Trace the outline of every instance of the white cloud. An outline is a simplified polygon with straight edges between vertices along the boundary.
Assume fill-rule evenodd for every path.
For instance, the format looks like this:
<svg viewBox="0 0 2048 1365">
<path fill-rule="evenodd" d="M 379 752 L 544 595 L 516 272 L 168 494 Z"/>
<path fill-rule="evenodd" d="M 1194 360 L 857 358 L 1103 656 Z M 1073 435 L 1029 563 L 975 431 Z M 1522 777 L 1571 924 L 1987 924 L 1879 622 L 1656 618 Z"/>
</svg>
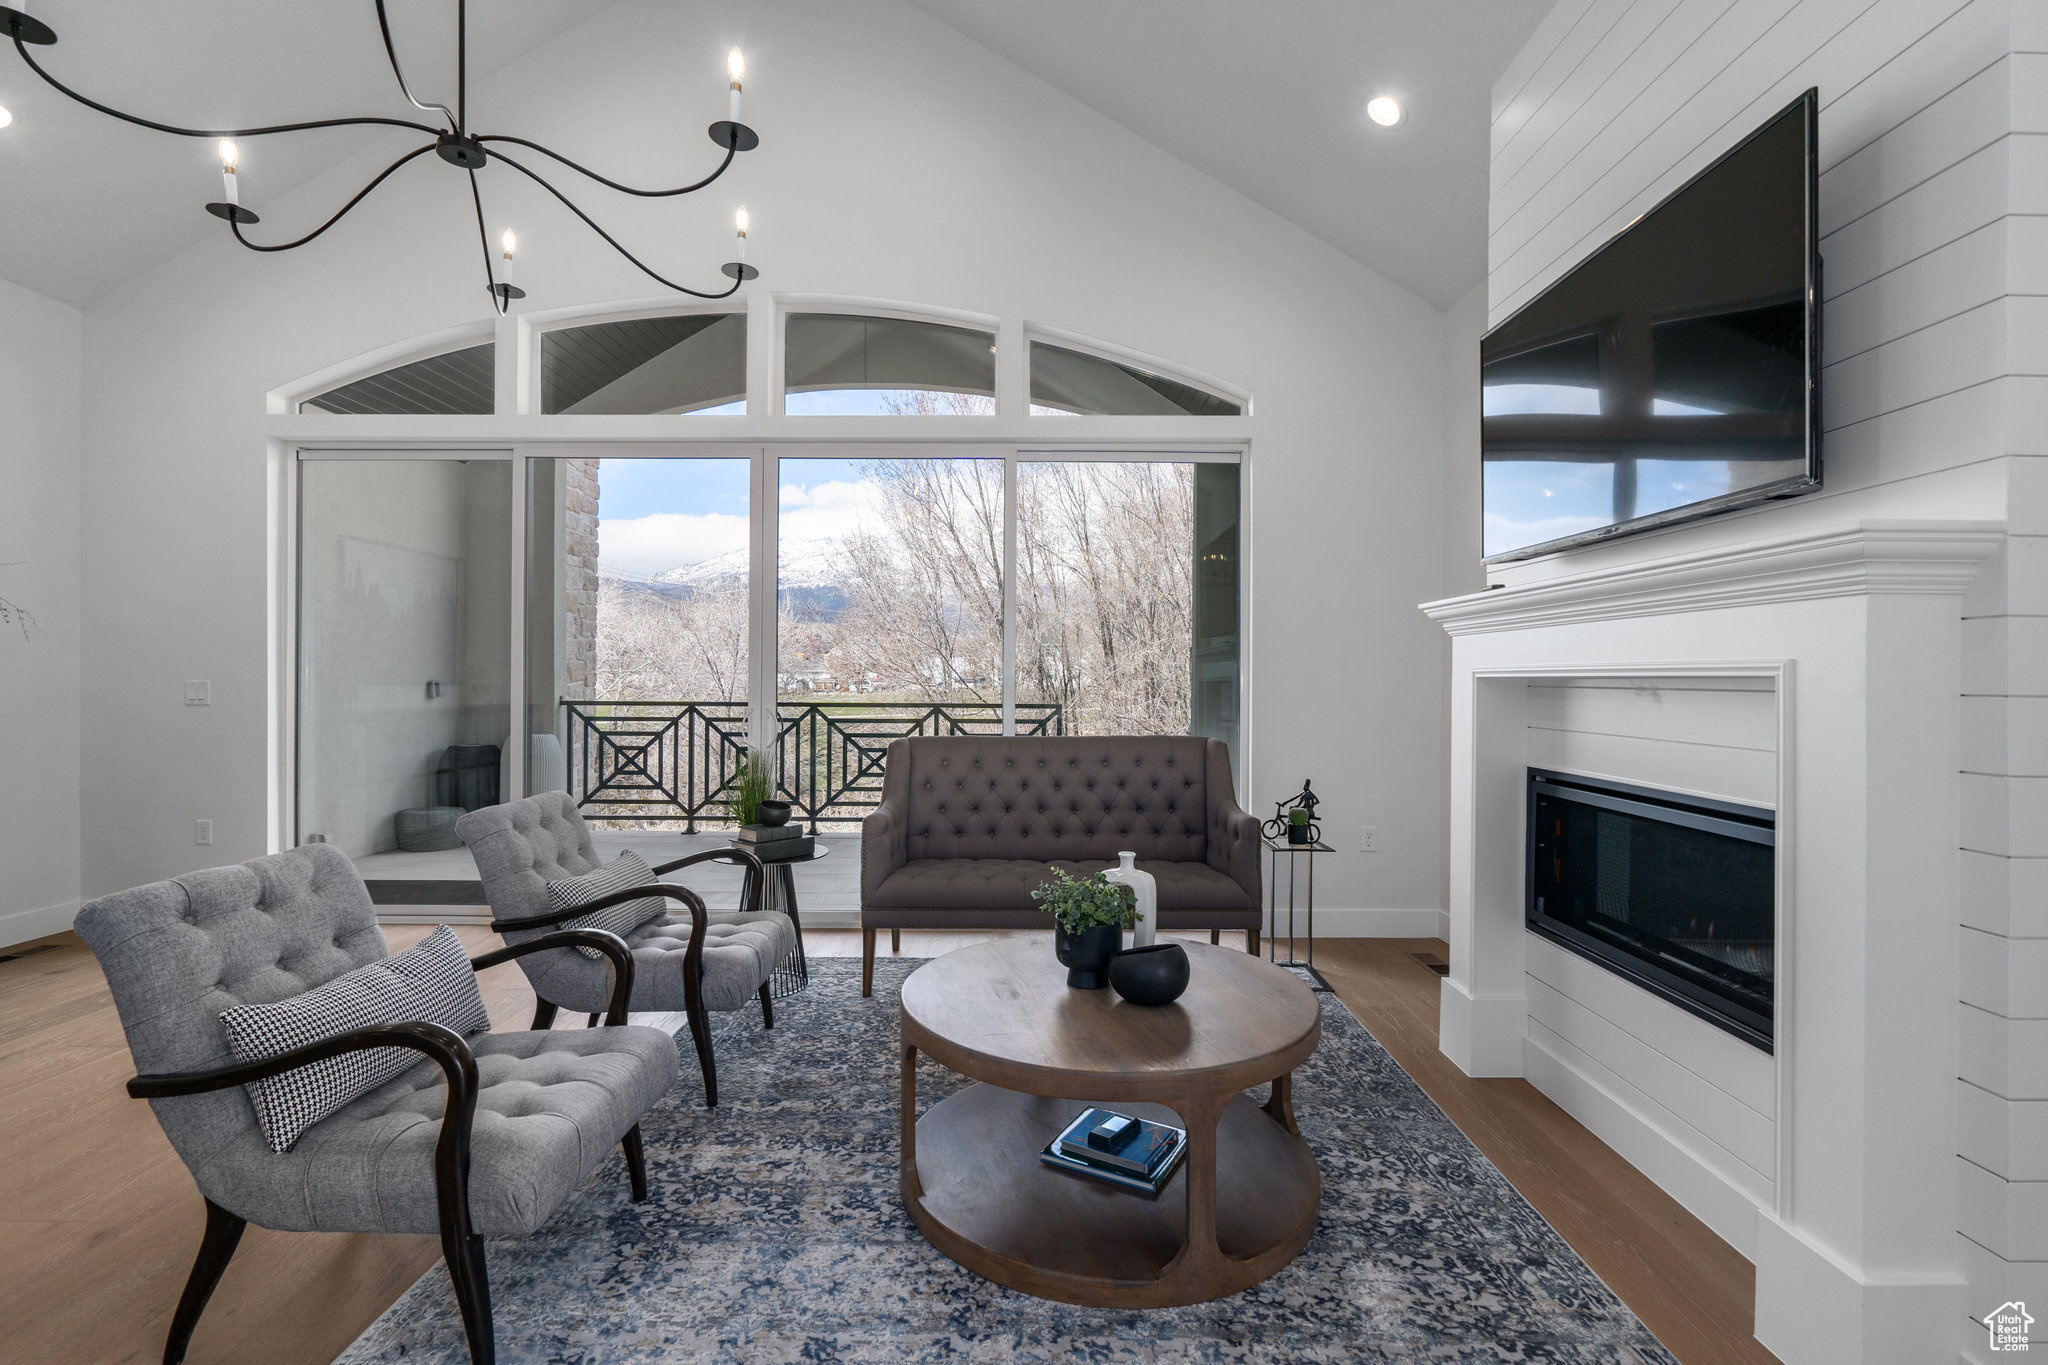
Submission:
<svg viewBox="0 0 2048 1365">
<path fill-rule="evenodd" d="M 859 529 L 865 517 L 872 523 L 880 494 L 879 484 L 871 479 L 858 482 L 833 481 L 812 485 L 788 483 L 781 485 L 778 496 L 780 533 L 785 542 L 843 539 Z"/>
<path fill-rule="evenodd" d="M 640 576 L 649 576 L 736 550 L 744 552 L 749 544 L 749 522 L 746 516 L 719 513 L 696 515 L 672 513 L 659 513 L 632 519 L 602 519 L 599 524 L 601 564 L 605 569 Z"/>
</svg>

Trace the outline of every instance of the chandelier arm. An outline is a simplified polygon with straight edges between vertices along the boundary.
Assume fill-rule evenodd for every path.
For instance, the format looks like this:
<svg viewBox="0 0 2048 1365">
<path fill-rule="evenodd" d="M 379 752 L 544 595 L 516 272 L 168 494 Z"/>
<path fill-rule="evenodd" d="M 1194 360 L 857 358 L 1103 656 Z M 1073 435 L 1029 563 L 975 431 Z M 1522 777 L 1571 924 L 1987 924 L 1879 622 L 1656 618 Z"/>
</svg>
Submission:
<svg viewBox="0 0 2048 1365">
<path fill-rule="evenodd" d="M 242 236 L 239 217 L 230 217 L 229 222 L 236 238 L 243 246 L 258 252 L 278 252 L 292 249 L 312 241 L 333 226 L 384 181 L 405 164 L 434 149 L 436 144 L 429 143 L 406 154 L 393 163 L 371 181 L 324 223 L 304 236 L 293 241 L 272 245 L 252 243 Z"/>
<path fill-rule="evenodd" d="M 389 24 L 384 0 L 375 0 L 375 8 L 384 44 L 393 72 L 402 92 L 410 103 L 423 112 L 438 112 L 447 117 L 451 128 L 459 133 L 461 129 L 460 121 L 455 113 L 445 105 L 423 102 L 414 95 L 401 70 Z"/>
<path fill-rule="evenodd" d="M 715 293 L 694 290 L 674 282 L 660 275 L 636 257 L 556 188 L 536 173 L 501 153 L 495 159 L 527 176 L 548 191 L 624 257 L 651 278 L 671 289 L 700 299 L 715 300 L 729 297 L 737 292 L 743 280 L 737 277 L 728 289 Z"/>
<path fill-rule="evenodd" d="M 640 189 L 614 181 L 542 145 L 523 138 L 505 135 L 481 135 L 475 140 L 480 143 L 500 142 L 521 146 L 540 153 L 595 181 L 620 192 L 643 197 L 668 197 L 686 194 L 702 189 L 713 183 L 730 167 L 737 153 L 736 145 L 729 144 L 725 156 L 713 172 L 697 182 L 670 189 Z"/>
<path fill-rule="evenodd" d="M 39 65 L 16 34 L 13 39 L 17 50 L 30 68 L 47 83 L 63 95 L 92 109 L 120 120 L 165 133 L 187 137 L 208 138 L 250 137 L 338 126 L 375 125 L 402 127 L 437 136 L 442 130 L 412 121 L 372 116 L 328 119 L 260 127 L 224 129 L 194 129 L 165 124 L 122 112 L 72 90 Z"/>
<path fill-rule="evenodd" d="M 471 170 L 467 173 L 472 190 L 481 249 L 486 272 L 487 288 L 492 297 L 495 310 L 501 316 L 507 315 L 512 299 L 500 294 L 492 263 L 485 218 L 475 171 Z"/>
</svg>

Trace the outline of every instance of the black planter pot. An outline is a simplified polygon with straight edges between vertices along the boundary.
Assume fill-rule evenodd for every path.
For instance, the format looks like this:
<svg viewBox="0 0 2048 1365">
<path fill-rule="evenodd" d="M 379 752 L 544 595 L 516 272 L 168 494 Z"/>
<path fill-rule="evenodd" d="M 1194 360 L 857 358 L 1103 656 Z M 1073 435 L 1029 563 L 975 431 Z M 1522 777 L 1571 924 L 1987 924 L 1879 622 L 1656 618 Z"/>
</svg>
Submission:
<svg viewBox="0 0 2048 1365">
<path fill-rule="evenodd" d="M 785 825 L 791 817 L 792 809 L 791 803 L 785 800 L 765 800 L 759 803 L 756 816 L 757 823 L 765 827 L 777 827 Z"/>
<path fill-rule="evenodd" d="M 1109 983 L 1104 969 L 1122 944 L 1122 929 L 1114 925 L 1094 927 L 1072 935 L 1060 928 L 1055 929 L 1055 948 L 1058 961 L 1069 968 L 1067 982 L 1070 987 L 1081 989 L 1102 989 Z"/>
<path fill-rule="evenodd" d="M 1176 1000 L 1186 989 L 1190 980 L 1190 963 L 1183 947 L 1177 943 L 1157 943 L 1116 953 L 1110 960 L 1107 970 L 1110 983 L 1118 995 L 1130 1003 L 1143 1006 L 1160 1006 Z"/>
</svg>

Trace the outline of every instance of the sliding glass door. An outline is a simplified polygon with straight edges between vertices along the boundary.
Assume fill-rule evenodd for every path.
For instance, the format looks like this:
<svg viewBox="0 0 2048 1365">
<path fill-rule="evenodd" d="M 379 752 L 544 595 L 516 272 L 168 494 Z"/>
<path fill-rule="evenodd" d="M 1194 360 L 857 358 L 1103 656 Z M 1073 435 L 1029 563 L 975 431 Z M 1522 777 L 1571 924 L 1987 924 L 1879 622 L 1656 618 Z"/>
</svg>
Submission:
<svg viewBox="0 0 2048 1365">
<path fill-rule="evenodd" d="M 503 749 L 509 733 L 512 462 L 504 458 L 306 459 L 299 468 L 297 822 L 300 841 L 329 840 L 354 857 L 449 841 L 449 813 L 500 801 Z"/>
<path fill-rule="evenodd" d="M 751 748 L 768 753 L 780 790 L 808 824 L 846 830 L 877 804 L 888 743 L 913 734 L 1202 734 L 1241 744 L 1240 468 L 1237 457 L 889 447 L 699 448 L 680 443 L 650 449 L 528 453 L 505 458 L 304 459 L 300 467 L 299 827 L 363 856 L 399 847 L 403 819 L 544 791 L 568 791 L 593 821 L 687 830 L 727 824 L 735 772 Z"/>
</svg>

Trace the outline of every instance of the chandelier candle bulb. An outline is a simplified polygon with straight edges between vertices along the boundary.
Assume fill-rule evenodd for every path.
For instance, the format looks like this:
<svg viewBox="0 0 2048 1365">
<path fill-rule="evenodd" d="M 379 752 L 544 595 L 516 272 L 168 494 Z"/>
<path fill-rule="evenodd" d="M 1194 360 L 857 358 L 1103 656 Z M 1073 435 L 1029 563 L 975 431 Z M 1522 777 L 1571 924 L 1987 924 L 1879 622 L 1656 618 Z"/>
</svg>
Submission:
<svg viewBox="0 0 2048 1365">
<path fill-rule="evenodd" d="M 737 262 L 744 264 L 747 258 L 747 238 L 750 219 L 747 209 L 742 205 L 735 214 L 735 223 L 737 234 Z"/>
<path fill-rule="evenodd" d="M 515 232 L 508 228 L 503 234 L 501 240 L 503 253 L 502 282 L 508 285 L 512 282 L 517 241 Z"/>
<path fill-rule="evenodd" d="M 728 121 L 736 124 L 740 121 L 742 86 L 745 64 L 743 54 L 739 48 L 735 47 L 728 54 L 728 68 L 730 77 Z"/>
<path fill-rule="evenodd" d="M 238 187 L 238 151 L 234 143 L 227 139 L 221 139 L 218 148 L 223 170 L 224 202 L 232 206 L 239 206 Z"/>
</svg>

